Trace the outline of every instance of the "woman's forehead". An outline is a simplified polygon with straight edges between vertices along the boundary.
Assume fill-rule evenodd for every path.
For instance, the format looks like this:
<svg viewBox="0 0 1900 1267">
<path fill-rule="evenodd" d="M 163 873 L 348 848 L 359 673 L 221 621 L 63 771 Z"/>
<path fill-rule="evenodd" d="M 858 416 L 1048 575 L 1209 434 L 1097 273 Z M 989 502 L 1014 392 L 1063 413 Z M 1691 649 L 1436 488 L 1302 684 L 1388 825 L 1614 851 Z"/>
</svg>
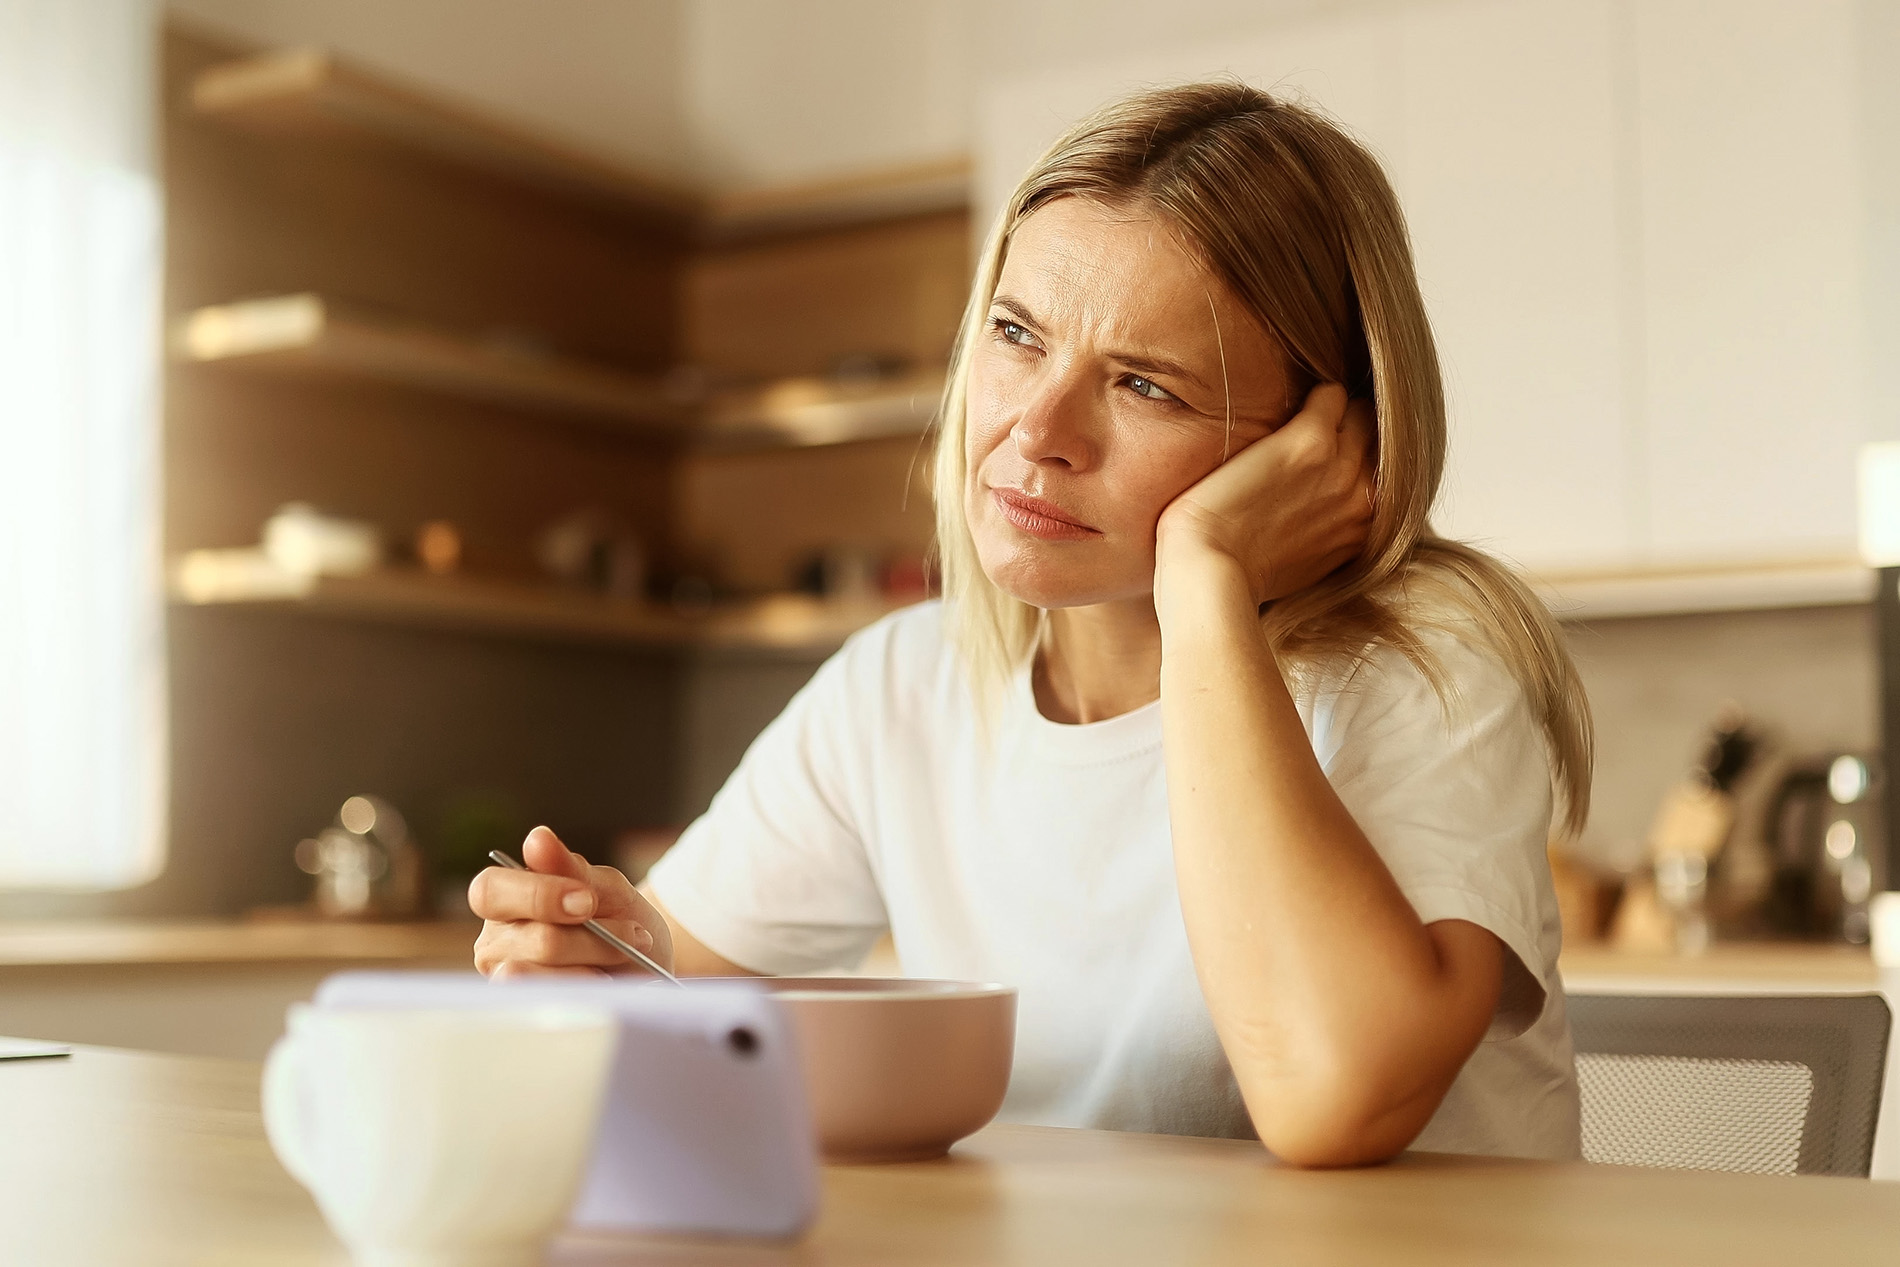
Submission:
<svg viewBox="0 0 1900 1267">
<path fill-rule="evenodd" d="M 1164 217 L 1139 206 L 1113 206 L 1081 197 L 1064 197 L 1038 208 L 1015 227 L 996 292 L 1028 307 L 1035 317 L 1077 335 L 1155 340 L 1191 346 L 1215 339 L 1215 319 L 1230 354 L 1242 347 L 1255 351 L 1273 344 L 1223 280 L 1209 270 Z"/>
</svg>

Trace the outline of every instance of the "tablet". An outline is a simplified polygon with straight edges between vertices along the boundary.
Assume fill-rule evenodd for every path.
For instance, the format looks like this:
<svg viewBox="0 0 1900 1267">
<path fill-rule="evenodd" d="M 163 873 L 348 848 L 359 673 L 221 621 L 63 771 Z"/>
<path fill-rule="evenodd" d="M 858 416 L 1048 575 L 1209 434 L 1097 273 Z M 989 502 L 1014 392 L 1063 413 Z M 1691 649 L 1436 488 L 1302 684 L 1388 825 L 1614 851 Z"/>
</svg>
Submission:
<svg viewBox="0 0 1900 1267">
<path fill-rule="evenodd" d="M 653 980 L 547 978 L 492 982 L 470 973 L 345 972 L 327 977 L 312 1000 L 316 1006 L 431 1008 L 498 1007 L 544 1002 L 601 1007 L 619 1019 L 619 1041 L 595 1148 L 571 1221 L 574 1226 L 782 1238 L 798 1235 L 815 1216 L 819 1189 L 817 1148 L 789 1018 L 763 988 L 729 980 L 688 983 L 686 990 Z"/>
</svg>

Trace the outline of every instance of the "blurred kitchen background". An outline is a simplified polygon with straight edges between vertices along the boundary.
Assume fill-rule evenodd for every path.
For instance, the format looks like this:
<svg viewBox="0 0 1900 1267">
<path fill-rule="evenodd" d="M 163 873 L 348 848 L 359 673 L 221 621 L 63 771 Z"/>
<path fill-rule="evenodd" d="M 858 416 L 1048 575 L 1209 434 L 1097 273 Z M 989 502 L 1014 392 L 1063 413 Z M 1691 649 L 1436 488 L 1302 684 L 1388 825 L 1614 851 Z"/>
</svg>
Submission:
<svg viewBox="0 0 1900 1267">
<path fill-rule="evenodd" d="M 13 414 L 12 572 L 0 565 L 8 709 L 46 721 L 0 740 L 0 917 L 22 921 L 445 913 L 483 853 L 546 821 L 589 856 L 641 865 L 706 803 L 752 737 L 850 630 L 929 590 L 926 436 L 980 235 L 1023 167 L 1069 122 L 1127 88 L 1224 74 L 1297 93 L 1335 113 L 1382 154 L 1408 213 L 1452 394 L 1453 454 L 1438 525 L 1520 563 L 1565 617 L 1600 734 L 1596 804 L 1584 837 L 1559 844 L 1574 933 L 1671 943 L 1686 900 L 1724 933 L 1863 940 L 1882 783 L 1873 573 L 1857 553 L 1857 456 L 1900 431 L 1900 0 L 497 0 L 8 1 L 0 125 L 90 154 L 86 191 L 52 204 L 0 187 L 3 414 Z M 83 423 L 7 382 L 89 383 Z M 105 242 L 110 265 L 57 277 L 47 243 Z M 1614 909 L 1620 884 L 1651 891 L 1662 878 L 1662 922 Z M 59 102 L 84 104 L 85 127 L 40 127 Z M 162 393 L 139 395 L 139 357 L 161 368 Z M 1658 872 L 1662 858 L 1702 858 L 1706 873 Z M 84 331 L 67 351 L 40 327 Z"/>
</svg>

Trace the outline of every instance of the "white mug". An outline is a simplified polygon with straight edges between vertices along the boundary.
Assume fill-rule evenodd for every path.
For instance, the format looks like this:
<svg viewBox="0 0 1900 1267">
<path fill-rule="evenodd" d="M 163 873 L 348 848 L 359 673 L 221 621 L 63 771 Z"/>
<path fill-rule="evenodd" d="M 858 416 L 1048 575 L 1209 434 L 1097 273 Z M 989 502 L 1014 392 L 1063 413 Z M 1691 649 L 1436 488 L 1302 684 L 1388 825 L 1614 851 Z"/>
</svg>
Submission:
<svg viewBox="0 0 1900 1267">
<path fill-rule="evenodd" d="M 518 1267 L 539 1262 L 545 1243 L 567 1216 L 588 1158 L 617 1038 L 612 1018 L 599 1011 L 545 1007 L 516 1011 L 438 1011 L 330 1008 L 300 1005 L 291 1008 L 286 1035 L 272 1048 L 263 1073 L 263 1109 L 268 1138 L 287 1170 L 312 1193 L 330 1226 L 364 1267 Z"/>
</svg>

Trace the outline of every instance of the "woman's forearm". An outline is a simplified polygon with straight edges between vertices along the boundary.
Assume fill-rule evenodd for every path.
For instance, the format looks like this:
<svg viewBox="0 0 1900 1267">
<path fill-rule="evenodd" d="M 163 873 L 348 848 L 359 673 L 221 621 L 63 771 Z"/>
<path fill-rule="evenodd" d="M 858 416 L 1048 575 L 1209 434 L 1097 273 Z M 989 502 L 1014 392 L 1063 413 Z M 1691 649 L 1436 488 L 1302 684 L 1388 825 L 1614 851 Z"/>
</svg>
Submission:
<svg viewBox="0 0 1900 1267">
<path fill-rule="evenodd" d="M 1161 694 L 1171 821 L 1180 899 L 1202 989 L 1258 1131 L 1275 1153 L 1307 1164 L 1342 1164 L 1381 1159 L 1403 1148 L 1425 1123 L 1480 1036 L 1496 1000 L 1500 951 L 1489 933 L 1455 922 L 1425 927 L 1324 776 L 1273 653 L 1264 640 L 1244 572 L 1217 554 L 1185 553 L 1165 561 L 1166 583 L 1156 589 L 1163 644 Z"/>
</svg>

